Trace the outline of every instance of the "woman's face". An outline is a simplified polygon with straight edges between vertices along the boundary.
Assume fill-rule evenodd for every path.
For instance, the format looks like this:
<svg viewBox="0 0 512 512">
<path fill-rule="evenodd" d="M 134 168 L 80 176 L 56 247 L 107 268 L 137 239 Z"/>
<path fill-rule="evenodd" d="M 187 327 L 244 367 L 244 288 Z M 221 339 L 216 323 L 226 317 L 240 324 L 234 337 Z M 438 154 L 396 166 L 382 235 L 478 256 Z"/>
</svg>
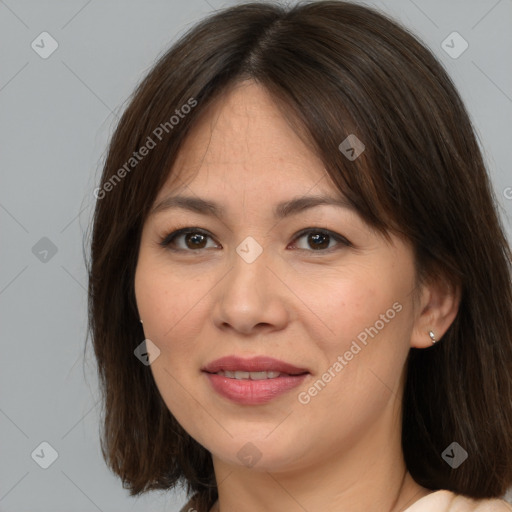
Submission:
<svg viewBox="0 0 512 512">
<path fill-rule="evenodd" d="M 366 225 L 355 211 L 342 205 L 310 203 L 308 198 L 326 197 L 343 200 L 320 161 L 298 137 L 260 86 L 245 82 L 213 105 L 184 143 L 169 180 L 160 191 L 143 230 L 135 279 L 137 304 L 153 362 L 150 367 L 163 400 L 184 429 L 223 463 L 276 471 L 293 470 L 329 460 L 364 444 L 368 458 L 377 458 L 400 429 L 401 378 L 418 312 L 412 303 L 415 278 L 412 249 L 394 236 L 392 246 Z M 196 207 L 173 201 L 178 195 L 189 197 Z M 215 215 L 212 208 L 198 208 L 200 200 L 217 205 Z M 183 227 L 191 230 L 172 239 L 168 235 Z"/>
</svg>

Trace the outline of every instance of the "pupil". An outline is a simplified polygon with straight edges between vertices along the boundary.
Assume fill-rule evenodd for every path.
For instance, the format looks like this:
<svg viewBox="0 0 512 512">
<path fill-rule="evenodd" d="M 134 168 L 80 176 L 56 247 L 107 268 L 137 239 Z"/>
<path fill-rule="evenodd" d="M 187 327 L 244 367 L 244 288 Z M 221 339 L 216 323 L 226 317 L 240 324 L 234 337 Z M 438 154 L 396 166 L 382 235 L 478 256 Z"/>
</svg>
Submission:
<svg viewBox="0 0 512 512">
<path fill-rule="evenodd" d="M 204 243 L 205 236 L 199 233 L 197 233 L 187 234 L 186 239 L 187 244 L 188 246 L 188 242 L 192 240 L 192 248 L 203 248 L 203 246 L 199 246 L 196 242 L 201 242 L 201 238 Z"/>
<path fill-rule="evenodd" d="M 328 238 L 328 235 L 323 234 L 319 233 L 320 234 L 316 234 L 310 235 L 309 239 L 314 241 L 314 247 L 319 248 L 329 247 L 327 246 L 329 245 L 328 240 L 325 244 L 325 240 L 329 239 Z M 324 241 L 323 245 L 321 241 L 319 245 L 317 242 L 321 237 Z"/>
</svg>

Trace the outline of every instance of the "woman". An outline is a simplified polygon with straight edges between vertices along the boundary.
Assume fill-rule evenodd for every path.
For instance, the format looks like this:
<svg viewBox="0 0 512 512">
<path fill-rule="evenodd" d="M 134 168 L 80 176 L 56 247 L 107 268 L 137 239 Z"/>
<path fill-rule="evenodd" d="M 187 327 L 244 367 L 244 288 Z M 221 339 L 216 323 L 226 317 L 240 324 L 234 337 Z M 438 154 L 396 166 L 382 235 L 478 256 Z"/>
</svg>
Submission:
<svg viewBox="0 0 512 512">
<path fill-rule="evenodd" d="M 103 455 L 132 495 L 185 484 L 192 497 L 182 511 L 286 510 L 363 511 L 512 511 L 501 497 L 512 484 L 512 321 L 511 254 L 496 208 L 492 189 L 467 112 L 449 77 L 428 49 L 397 23 L 367 7 L 344 2 L 322 1 L 285 8 L 270 4 L 246 4 L 216 12 L 185 35 L 157 63 L 137 89 L 111 141 L 97 198 L 92 238 L 89 289 L 91 332 L 104 396 Z"/>
</svg>

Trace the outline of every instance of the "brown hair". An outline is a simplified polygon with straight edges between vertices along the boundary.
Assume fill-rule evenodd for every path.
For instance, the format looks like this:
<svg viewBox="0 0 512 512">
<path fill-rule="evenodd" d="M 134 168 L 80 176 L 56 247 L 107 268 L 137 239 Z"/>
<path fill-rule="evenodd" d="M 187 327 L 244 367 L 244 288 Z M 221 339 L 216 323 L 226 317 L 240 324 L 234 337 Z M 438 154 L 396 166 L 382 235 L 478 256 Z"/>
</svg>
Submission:
<svg viewBox="0 0 512 512">
<path fill-rule="evenodd" d="M 368 7 L 341 1 L 320 1 L 287 7 L 263 3 L 244 4 L 218 11 L 194 27 L 161 57 L 136 90 L 113 135 L 104 166 L 94 217 L 89 274 L 89 327 L 97 360 L 105 415 L 101 442 L 104 459 L 133 495 L 186 483 L 188 492 L 198 493 L 197 508 L 207 510 L 218 498 L 210 453 L 187 434 L 168 410 L 157 389 L 149 366 L 142 365 L 132 352 L 144 339 L 135 301 L 134 278 L 143 223 L 156 196 L 169 174 L 182 141 L 211 102 L 242 80 L 253 80 L 265 87 L 324 162 L 329 175 L 370 226 L 382 233 L 395 232 L 413 244 L 420 283 L 437 278 L 462 290 L 458 315 L 441 341 L 428 350 L 411 349 L 407 364 L 403 408 L 402 446 L 407 467 L 417 483 L 432 490 L 446 489 L 475 498 L 502 496 L 512 482 L 512 316 L 511 253 L 496 208 L 496 202 L 471 122 L 451 79 L 432 53 L 400 24 Z M 350 134 L 355 134 L 367 147 L 360 157 L 351 162 L 337 147 Z M 470 454 L 458 469 L 452 469 L 440 455 L 455 440 Z M 156 128 L 165 126 L 165 137 L 141 159 L 131 163 L 132 154 L 155 137 Z M 176 123 L 168 121 L 186 104 L 195 106 Z"/>
</svg>

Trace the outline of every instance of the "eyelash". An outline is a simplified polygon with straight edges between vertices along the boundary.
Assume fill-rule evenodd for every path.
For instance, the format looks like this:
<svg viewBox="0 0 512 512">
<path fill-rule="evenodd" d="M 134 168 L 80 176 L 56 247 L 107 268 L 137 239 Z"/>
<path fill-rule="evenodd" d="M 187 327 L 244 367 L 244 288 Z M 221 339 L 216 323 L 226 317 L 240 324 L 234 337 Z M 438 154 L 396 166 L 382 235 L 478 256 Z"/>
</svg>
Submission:
<svg viewBox="0 0 512 512">
<path fill-rule="evenodd" d="M 195 249 L 177 249 L 169 246 L 180 236 L 188 234 L 199 234 L 213 239 L 213 237 L 206 231 L 200 228 L 192 227 L 184 227 L 176 230 L 166 235 L 159 243 L 159 245 L 174 252 L 200 252 L 207 248 Z M 352 247 L 352 243 L 342 236 L 329 230 L 311 227 L 302 230 L 294 236 L 293 242 L 310 233 L 326 235 L 330 237 L 345 247 Z M 333 248 L 313 250 L 303 249 L 297 249 L 299 250 L 314 253 L 327 253 L 329 254 L 338 249 L 338 245 Z"/>
</svg>

